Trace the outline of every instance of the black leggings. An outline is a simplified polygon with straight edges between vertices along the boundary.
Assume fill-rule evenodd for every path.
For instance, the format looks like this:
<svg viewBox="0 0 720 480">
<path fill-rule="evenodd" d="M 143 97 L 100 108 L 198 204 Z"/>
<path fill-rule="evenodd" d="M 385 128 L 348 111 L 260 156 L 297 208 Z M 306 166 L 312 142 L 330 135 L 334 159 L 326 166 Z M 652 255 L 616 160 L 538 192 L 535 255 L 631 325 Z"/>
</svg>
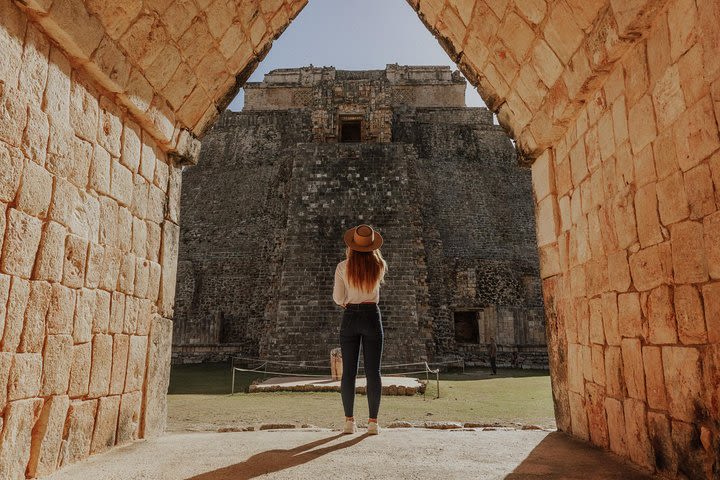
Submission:
<svg viewBox="0 0 720 480">
<path fill-rule="evenodd" d="M 343 316 L 340 331 L 340 340 L 343 364 L 343 371 L 341 383 L 341 393 L 345 416 L 352 418 L 353 414 L 355 391 L 355 385 L 359 362 L 360 345 L 362 344 L 365 374 L 367 383 L 367 395 L 369 410 L 369 418 L 377 418 L 380 404 L 382 388 L 380 370 L 384 336 L 381 315 L 379 308 L 376 304 L 352 304 L 347 306 Z"/>
</svg>

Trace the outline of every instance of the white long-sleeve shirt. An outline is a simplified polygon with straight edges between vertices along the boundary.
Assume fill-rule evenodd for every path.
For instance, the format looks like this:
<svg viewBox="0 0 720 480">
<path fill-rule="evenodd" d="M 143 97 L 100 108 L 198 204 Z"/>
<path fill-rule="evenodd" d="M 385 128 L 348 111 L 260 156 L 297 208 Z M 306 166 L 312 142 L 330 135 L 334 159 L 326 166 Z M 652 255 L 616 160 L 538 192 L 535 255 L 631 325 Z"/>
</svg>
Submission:
<svg viewBox="0 0 720 480">
<path fill-rule="evenodd" d="M 343 306 L 350 304 L 356 304 L 366 302 L 379 302 L 379 291 L 380 287 L 379 282 L 371 292 L 364 292 L 350 285 L 346 279 L 346 259 L 337 265 L 335 273 L 333 293 L 333 299 L 336 304 Z"/>
</svg>

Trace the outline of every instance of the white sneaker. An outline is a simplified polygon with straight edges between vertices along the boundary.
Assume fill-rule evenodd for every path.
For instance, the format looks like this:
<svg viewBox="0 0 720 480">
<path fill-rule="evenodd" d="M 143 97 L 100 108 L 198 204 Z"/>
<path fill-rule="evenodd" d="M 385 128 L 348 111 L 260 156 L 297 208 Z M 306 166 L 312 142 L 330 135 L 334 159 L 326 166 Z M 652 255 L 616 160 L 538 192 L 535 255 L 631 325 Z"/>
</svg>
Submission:
<svg viewBox="0 0 720 480">
<path fill-rule="evenodd" d="M 356 424 L 354 420 L 345 420 L 345 423 L 343 431 L 344 434 L 352 434 L 357 432 L 357 429 Z"/>
<path fill-rule="evenodd" d="M 380 432 L 380 428 L 377 422 L 368 422 L 367 431 L 368 434 L 373 435 L 378 435 Z"/>
</svg>

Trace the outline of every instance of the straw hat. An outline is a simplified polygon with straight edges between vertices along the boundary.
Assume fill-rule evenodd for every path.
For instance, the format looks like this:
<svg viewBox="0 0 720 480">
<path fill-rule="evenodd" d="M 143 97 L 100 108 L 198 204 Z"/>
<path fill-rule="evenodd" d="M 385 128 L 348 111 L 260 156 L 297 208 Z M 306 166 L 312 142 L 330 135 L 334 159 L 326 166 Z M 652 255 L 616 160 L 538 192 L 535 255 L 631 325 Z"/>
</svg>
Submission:
<svg viewBox="0 0 720 480">
<path fill-rule="evenodd" d="M 369 252 L 379 249 L 383 243 L 383 239 L 381 235 L 368 225 L 363 224 L 346 231 L 343 237 L 345 244 L 352 250 L 363 252 Z"/>
</svg>

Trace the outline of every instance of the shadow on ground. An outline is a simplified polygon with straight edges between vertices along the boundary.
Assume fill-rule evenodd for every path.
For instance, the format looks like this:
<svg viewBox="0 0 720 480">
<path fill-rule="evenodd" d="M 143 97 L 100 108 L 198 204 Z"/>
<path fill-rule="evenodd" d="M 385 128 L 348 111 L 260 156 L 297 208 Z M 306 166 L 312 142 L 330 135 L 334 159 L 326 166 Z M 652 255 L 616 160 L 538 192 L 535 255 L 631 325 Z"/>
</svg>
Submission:
<svg viewBox="0 0 720 480">
<path fill-rule="evenodd" d="M 298 466 L 317 459 L 329 453 L 353 446 L 368 437 L 368 434 L 361 435 L 344 442 L 323 448 L 315 448 L 344 436 L 341 433 L 332 436 L 301 445 L 290 449 L 278 449 L 270 450 L 253 455 L 245 461 L 191 477 L 186 480 L 243 480 L 255 478 L 260 476 Z"/>
<path fill-rule="evenodd" d="M 622 458 L 583 442 L 576 440 L 561 432 L 552 432 L 536 445 L 530 453 L 512 472 L 505 476 L 505 480 L 556 479 L 579 479 L 583 478 L 597 480 L 646 480 L 652 478 L 649 474 L 628 463 Z"/>
</svg>

